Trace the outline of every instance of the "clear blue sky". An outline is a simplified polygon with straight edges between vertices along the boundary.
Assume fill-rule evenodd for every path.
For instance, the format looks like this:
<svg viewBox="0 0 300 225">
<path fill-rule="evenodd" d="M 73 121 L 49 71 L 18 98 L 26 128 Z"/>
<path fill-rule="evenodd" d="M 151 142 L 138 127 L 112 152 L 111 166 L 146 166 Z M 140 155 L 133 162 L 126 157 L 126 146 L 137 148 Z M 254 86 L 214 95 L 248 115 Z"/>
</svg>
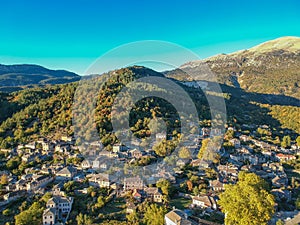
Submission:
<svg viewBox="0 0 300 225">
<path fill-rule="evenodd" d="M 300 36 L 300 0 L 270 1 L 214 1 L 204 0 L 170 1 L 142 0 L 130 1 L 62 0 L 40 1 L 34 0 L 22 0 L 1 1 L 0 26 L 0 63 L 6 64 L 23 63 L 34 63 L 55 69 L 59 68 L 66 69 L 82 74 L 95 59 L 111 49 L 130 42 L 144 40 L 162 40 L 176 43 L 190 49 L 203 58 L 219 53 L 228 53 L 236 50 L 248 48 L 264 41 L 283 36 Z"/>
</svg>

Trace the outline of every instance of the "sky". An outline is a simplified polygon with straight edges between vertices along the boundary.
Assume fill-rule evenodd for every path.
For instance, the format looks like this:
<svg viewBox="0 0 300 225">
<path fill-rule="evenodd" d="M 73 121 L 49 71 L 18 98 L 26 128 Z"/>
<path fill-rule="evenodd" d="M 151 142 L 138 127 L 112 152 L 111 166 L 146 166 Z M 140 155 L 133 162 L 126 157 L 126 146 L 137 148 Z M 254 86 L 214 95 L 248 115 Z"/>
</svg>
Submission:
<svg viewBox="0 0 300 225">
<path fill-rule="evenodd" d="M 65 69 L 81 74 L 85 74 L 90 65 L 97 59 L 113 49 L 134 42 L 140 42 L 146 40 L 154 40 L 172 43 L 194 52 L 202 59 L 219 53 L 229 53 L 237 50 L 250 48 L 262 42 L 284 36 L 300 36 L 300 0 L 270 1 L 230 1 L 188 0 L 184 1 L 130 0 L 126 1 L 92 0 L 53 0 L 49 1 L 31 0 L 12 0 L 10 1 L 1 1 L 0 26 L 0 64 L 18 64 L 22 63 L 38 64 L 53 69 Z M 113 66 L 116 61 L 121 62 L 133 54 L 140 55 L 152 54 L 176 58 L 179 63 L 183 63 L 187 59 L 174 49 L 156 49 L 152 49 L 134 48 L 122 54 L 115 54 L 112 60 L 104 62 Z"/>
</svg>

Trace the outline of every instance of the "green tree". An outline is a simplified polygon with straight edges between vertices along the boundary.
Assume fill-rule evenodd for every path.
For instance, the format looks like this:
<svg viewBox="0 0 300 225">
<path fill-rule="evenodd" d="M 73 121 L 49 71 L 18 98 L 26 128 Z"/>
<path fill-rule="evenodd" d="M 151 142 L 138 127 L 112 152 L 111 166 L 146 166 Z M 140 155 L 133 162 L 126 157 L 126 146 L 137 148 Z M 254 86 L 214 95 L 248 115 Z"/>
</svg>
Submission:
<svg viewBox="0 0 300 225">
<path fill-rule="evenodd" d="M 64 184 L 64 189 L 67 191 L 65 192 L 70 192 L 74 190 L 75 186 L 75 182 L 73 181 L 68 181 L 68 182 Z"/>
<path fill-rule="evenodd" d="M 52 197 L 52 193 L 51 192 L 47 192 L 42 196 L 41 200 L 45 203 L 47 203 L 50 198 Z"/>
<path fill-rule="evenodd" d="M 21 206 L 19 208 L 20 212 L 21 212 L 27 209 L 28 205 L 27 201 L 23 201 L 25 202 L 22 202 Z"/>
<path fill-rule="evenodd" d="M 164 157 L 170 155 L 174 150 L 176 146 L 176 145 L 175 141 L 165 140 L 164 140 L 160 142 L 153 147 L 154 150 L 156 154 L 162 157 Z"/>
<path fill-rule="evenodd" d="M 30 207 L 28 210 L 23 211 L 19 214 L 15 216 L 15 225 L 38 225 L 42 224 L 42 216 L 44 208 L 42 206 L 39 202 L 34 202 Z"/>
<path fill-rule="evenodd" d="M 179 151 L 179 157 L 182 158 L 191 158 L 191 155 L 190 150 L 186 147 L 182 147 Z"/>
<path fill-rule="evenodd" d="M 151 204 L 150 206 L 146 207 L 146 211 L 144 215 L 144 223 L 147 225 L 160 225 L 164 224 L 164 216 L 167 212 L 166 208 L 163 206 L 159 206 L 155 204 Z"/>
<path fill-rule="evenodd" d="M 79 215 L 78 214 L 76 218 L 77 224 L 78 225 L 91 225 L 93 222 L 91 218 L 92 217 L 87 216 L 89 215 L 83 215 L 81 212 Z"/>
<path fill-rule="evenodd" d="M 10 209 L 6 209 L 2 211 L 2 214 L 5 216 L 10 216 L 11 214 L 11 210 Z"/>
<path fill-rule="evenodd" d="M 289 136 L 284 136 L 282 142 L 281 143 L 281 147 L 286 148 L 290 147 L 291 145 L 291 137 Z"/>
<path fill-rule="evenodd" d="M 218 175 L 216 171 L 212 168 L 207 168 L 206 170 L 205 168 L 205 173 L 208 179 L 216 179 Z"/>
<path fill-rule="evenodd" d="M 296 143 L 299 148 L 300 146 L 300 137 L 299 135 L 296 139 Z"/>
<path fill-rule="evenodd" d="M 1 177 L 0 182 L 1 185 L 7 185 L 8 183 L 8 176 L 5 174 L 4 173 Z"/>
<path fill-rule="evenodd" d="M 230 139 L 234 138 L 234 134 L 235 134 L 234 130 L 227 130 L 225 134 L 225 138 L 226 140 L 230 140 Z"/>
<path fill-rule="evenodd" d="M 103 196 L 99 196 L 97 199 L 97 204 L 96 202 L 95 206 L 100 209 L 101 208 L 105 205 L 105 200 Z"/>
<path fill-rule="evenodd" d="M 296 200 L 295 205 L 298 210 L 300 209 L 300 196 L 298 196 L 298 198 Z"/>
<path fill-rule="evenodd" d="M 207 149 L 208 145 L 210 141 L 210 139 L 203 139 L 202 142 L 202 144 L 198 154 L 198 158 L 201 159 L 203 158 L 204 154 Z"/>
<path fill-rule="evenodd" d="M 139 219 L 138 215 L 136 211 L 135 211 L 131 213 L 126 215 L 126 218 L 128 222 L 128 224 L 134 225 L 138 225 L 139 223 Z"/>
<path fill-rule="evenodd" d="M 157 187 L 161 189 L 162 193 L 167 196 L 169 196 L 172 191 L 172 186 L 170 182 L 170 181 L 167 180 L 163 178 L 161 178 L 156 184 Z"/>
<path fill-rule="evenodd" d="M 274 213 L 274 207 L 275 205 L 274 196 L 268 192 L 268 185 L 265 180 L 253 173 L 240 172 L 238 177 L 239 179 L 237 183 L 233 185 L 230 184 L 225 186 L 225 191 L 220 195 L 220 199 L 219 203 L 222 209 L 225 214 L 225 224 L 228 225 L 267 225 L 269 221 Z"/>
<path fill-rule="evenodd" d="M 16 169 L 19 165 L 21 162 L 20 158 L 18 157 L 14 157 L 10 159 L 9 159 L 6 164 L 6 167 L 10 170 Z"/>
<path fill-rule="evenodd" d="M 197 186 L 196 185 L 193 189 L 193 193 L 196 197 L 200 192 L 199 187 Z"/>
<path fill-rule="evenodd" d="M 284 225 L 284 222 L 280 219 L 276 221 L 276 225 Z"/>
</svg>

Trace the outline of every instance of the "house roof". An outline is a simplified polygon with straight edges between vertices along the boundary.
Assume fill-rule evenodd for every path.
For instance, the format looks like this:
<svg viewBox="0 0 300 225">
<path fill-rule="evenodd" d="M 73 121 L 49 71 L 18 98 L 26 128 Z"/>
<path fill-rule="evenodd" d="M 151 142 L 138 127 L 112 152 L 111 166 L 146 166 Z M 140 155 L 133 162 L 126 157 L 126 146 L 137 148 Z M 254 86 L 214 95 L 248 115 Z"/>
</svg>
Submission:
<svg viewBox="0 0 300 225">
<path fill-rule="evenodd" d="M 143 182 L 141 178 L 137 176 L 138 177 L 132 177 L 124 178 L 124 183 L 142 183 Z"/>
<path fill-rule="evenodd" d="M 34 180 L 38 181 L 41 181 L 50 177 L 43 175 L 41 176 L 39 176 L 34 179 Z"/>
<path fill-rule="evenodd" d="M 155 187 L 148 187 L 143 190 L 146 192 L 149 196 L 149 194 L 156 195 L 162 195 L 159 189 Z"/>
<path fill-rule="evenodd" d="M 57 175 L 63 175 L 67 174 L 71 175 L 76 172 L 76 169 L 74 167 L 68 166 L 66 167 L 65 167 L 59 171 L 58 170 Z"/>
<path fill-rule="evenodd" d="M 204 205 L 208 207 L 212 207 L 214 203 L 215 205 L 216 203 L 214 199 L 212 199 L 214 198 L 206 195 L 203 196 L 197 196 L 193 197 L 193 200 L 196 200 L 204 203 Z"/>
<path fill-rule="evenodd" d="M 62 182 L 59 183 L 53 186 L 52 190 L 57 189 L 62 189 L 63 187 L 64 186 Z"/>
<path fill-rule="evenodd" d="M 134 189 L 133 196 L 134 197 L 141 197 L 142 196 L 137 189 Z"/>
<path fill-rule="evenodd" d="M 217 180 L 213 180 L 211 181 L 210 182 L 210 186 L 214 187 L 218 187 L 223 188 L 224 185 L 221 181 Z"/>
<path fill-rule="evenodd" d="M 111 180 L 111 176 L 110 178 L 109 174 L 101 173 L 97 174 L 92 174 L 87 177 L 91 180 L 98 181 L 104 181 L 109 182 Z"/>
<path fill-rule="evenodd" d="M 86 165 L 90 166 L 91 164 L 90 160 L 86 159 L 82 161 L 81 165 Z"/>
<path fill-rule="evenodd" d="M 47 205 L 55 203 L 55 204 L 64 203 L 70 203 L 72 202 L 72 198 L 70 196 L 70 198 L 58 196 L 53 196 L 55 197 L 50 198 L 47 203 Z"/>
<path fill-rule="evenodd" d="M 171 211 L 164 216 L 173 222 L 178 225 L 192 225 L 192 222 L 187 219 L 186 220 L 186 215 L 183 211 L 176 209 L 175 209 Z"/>
<path fill-rule="evenodd" d="M 43 215 L 44 216 L 53 216 L 54 217 L 56 213 L 56 209 L 54 208 L 48 208 L 44 210 Z"/>
</svg>

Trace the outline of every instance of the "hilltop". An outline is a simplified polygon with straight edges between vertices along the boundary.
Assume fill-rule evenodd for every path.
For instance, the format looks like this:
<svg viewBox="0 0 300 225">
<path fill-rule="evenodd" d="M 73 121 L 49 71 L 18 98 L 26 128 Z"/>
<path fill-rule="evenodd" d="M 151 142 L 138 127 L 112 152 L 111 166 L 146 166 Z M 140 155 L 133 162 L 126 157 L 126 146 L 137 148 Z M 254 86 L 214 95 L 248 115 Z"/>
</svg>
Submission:
<svg viewBox="0 0 300 225">
<path fill-rule="evenodd" d="M 50 84 L 60 84 L 72 82 L 80 80 L 80 76 L 72 72 L 64 70 L 54 70 L 48 69 L 38 65 L 23 64 L 17 65 L 6 65 L 0 64 L 0 91 L 4 91 L 7 92 L 19 90 L 29 87 L 38 86 L 42 86 Z"/>
</svg>

